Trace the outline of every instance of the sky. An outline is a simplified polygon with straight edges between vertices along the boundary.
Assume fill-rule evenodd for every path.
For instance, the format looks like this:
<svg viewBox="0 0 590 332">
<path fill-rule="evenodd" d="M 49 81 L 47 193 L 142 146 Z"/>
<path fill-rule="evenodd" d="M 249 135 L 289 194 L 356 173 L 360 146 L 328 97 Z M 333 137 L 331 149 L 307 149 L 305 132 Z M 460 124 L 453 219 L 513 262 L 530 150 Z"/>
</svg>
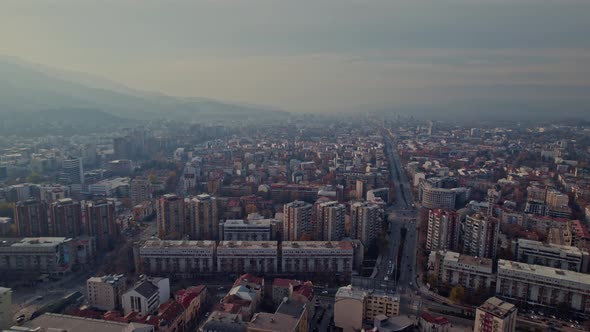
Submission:
<svg viewBox="0 0 590 332">
<path fill-rule="evenodd" d="M 228 101 L 271 106 L 291 111 L 335 111 L 379 107 L 386 105 L 432 104 L 494 99 L 540 103 L 577 100 L 590 103 L 590 0 L 201 0 L 137 0 L 97 1 L 75 0 L 3 0 L 0 4 L 0 54 L 14 56 L 39 64 L 101 76 L 137 89 L 154 91 L 176 96 L 205 97 Z"/>
</svg>

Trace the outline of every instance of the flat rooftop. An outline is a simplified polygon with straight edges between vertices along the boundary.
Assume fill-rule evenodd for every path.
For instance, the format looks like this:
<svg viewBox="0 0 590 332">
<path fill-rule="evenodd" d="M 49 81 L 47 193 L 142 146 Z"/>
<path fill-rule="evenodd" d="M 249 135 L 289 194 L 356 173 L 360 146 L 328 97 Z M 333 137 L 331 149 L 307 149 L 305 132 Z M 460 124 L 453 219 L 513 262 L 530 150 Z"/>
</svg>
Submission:
<svg viewBox="0 0 590 332">
<path fill-rule="evenodd" d="M 521 248 L 542 249 L 544 250 L 559 251 L 567 254 L 582 255 L 584 251 L 576 247 L 572 246 L 560 245 L 556 244 L 546 243 L 538 241 L 523 239 L 518 239 L 518 247 Z"/>
<path fill-rule="evenodd" d="M 543 266 L 510 261 L 500 259 L 498 262 L 498 271 L 499 275 L 502 270 L 532 274 L 536 276 L 553 279 L 558 281 L 581 284 L 590 285 L 590 274 L 581 273 L 572 271 Z M 530 279 L 536 279 L 532 275 Z"/>
<path fill-rule="evenodd" d="M 221 241 L 219 244 L 218 249 L 232 249 L 236 248 L 251 249 L 271 249 L 278 250 L 277 241 Z"/>
<path fill-rule="evenodd" d="M 64 237 L 37 237 L 33 238 L 31 237 L 29 238 L 4 238 L 0 239 L 0 247 L 53 247 L 60 244 L 65 242 L 68 239 Z"/>
<path fill-rule="evenodd" d="M 24 324 L 25 327 L 34 328 L 40 327 L 41 329 L 37 331 L 73 331 L 96 332 L 122 332 L 135 331 L 144 328 L 154 328 L 150 325 L 134 323 L 124 323 L 78 317 L 74 316 L 54 314 L 46 313 Z"/>
<path fill-rule="evenodd" d="M 516 307 L 512 304 L 495 297 L 492 297 L 479 307 L 477 309 L 484 311 L 493 315 L 499 318 L 504 318 L 508 316 L 513 312 L 516 311 Z"/>
<path fill-rule="evenodd" d="M 282 246 L 283 250 L 294 249 L 324 249 L 328 250 L 333 249 L 349 250 L 353 250 L 352 242 L 346 241 L 336 241 L 332 242 L 322 241 L 283 241 Z"/>
<path fill-rule="evenodd" d="M 492 268 L 492 260 L 488 258 L 478 257 L 466 255 L 455 252 L 449 251 L 445 251 L 444 261 L 450 261 L 470 265 Z"/>
<path fill-rule="evenodd" d="M 205 240 L 207 241 L 199 241 L 177 240 L 149 240 L 144 242 L 143 248 L 189 248 L 193 247 L 208 248 L 215 246 L 215 241 Z"/>
</svg>

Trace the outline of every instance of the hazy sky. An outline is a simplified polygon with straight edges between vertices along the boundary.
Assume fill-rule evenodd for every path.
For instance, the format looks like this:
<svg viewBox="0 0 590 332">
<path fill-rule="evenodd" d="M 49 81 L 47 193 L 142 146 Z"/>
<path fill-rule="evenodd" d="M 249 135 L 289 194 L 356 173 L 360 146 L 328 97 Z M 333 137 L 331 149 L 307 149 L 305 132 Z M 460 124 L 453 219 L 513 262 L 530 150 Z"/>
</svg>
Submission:
<svg viewBox="0 0 590 332">
<path fill-rule="evenodd" d="M 348 110 L 360 105 L 431 103 L 446 103 L 479 98 L 506 98 L 512 100 L 587 100 L 590 86 L 590 0 L 382 0 L 214 0 L 168 1 L 2 0 L 0 4 L 0 53 L 56 67 L 95 74 L 135 88 L 163 92 L 170 95 L 204 97 L 274 106 L 289 110 Z"/>
</svg>

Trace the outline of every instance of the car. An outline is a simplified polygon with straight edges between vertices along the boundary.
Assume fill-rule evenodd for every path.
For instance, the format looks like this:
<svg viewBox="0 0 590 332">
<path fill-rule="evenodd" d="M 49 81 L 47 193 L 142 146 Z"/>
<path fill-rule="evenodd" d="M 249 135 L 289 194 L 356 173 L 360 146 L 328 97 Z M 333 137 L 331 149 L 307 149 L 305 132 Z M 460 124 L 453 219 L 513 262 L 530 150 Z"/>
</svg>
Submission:
<svg viewBox="0 0 590 332">
<path fill-rule="evenodd" d="M 208 318 L 210 316 L 210 312 L 208 312 L 205 314 L 205 318 Z"/>
<path fill-rule="evenodd" d="M 221 286 L 217 288 L 219 289 L 217 290 L 223 290 L 226 288 L 222 286 Z"/>
<path fill-rule="evenodd" d="M 25 320 L 25 316 L 23 315 L 20 316 L 16 318 L 16 322 L 19 324 L 23 322 Z"/>
<path fill-rule="evenodd" d="M 329 291 L 326 290 L 322 291 L 322 294 L 328 294 L 328 292 Z"/>
<path fill-rule="evenodd" d="M 37 296 L 36 299 L 38 301 L 42 300 L 45 298 L 42 296 Z"/>
</svg>

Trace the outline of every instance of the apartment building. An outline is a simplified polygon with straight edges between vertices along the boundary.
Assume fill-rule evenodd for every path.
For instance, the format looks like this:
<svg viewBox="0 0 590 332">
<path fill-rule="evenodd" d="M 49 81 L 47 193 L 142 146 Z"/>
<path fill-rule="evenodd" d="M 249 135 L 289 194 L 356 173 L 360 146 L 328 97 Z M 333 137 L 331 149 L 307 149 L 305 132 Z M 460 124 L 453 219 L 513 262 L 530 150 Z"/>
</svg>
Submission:
<svg viewBox="0 0 590 332">
<path fill-rule="evenodd" d="M 216 265 L 215 255 L 216 247 L 215 241 L 158 241 L 146 241 L 139 249 L 139 255 L 140 265 L 137 269 L 149 274 L 158 275 L 174 274 L 178 276 L 193 277 L 201 273 L 210 273 L 215 271 Z"/>
<path fill-rule="evenodd" d="M 219 238 L 218 232 L 219 228 L 219 224 L 217 204 L 217 199 L 207 194 L 202 194 L 193 198 L 187 203 L 188 207 L 188 215 L 190 222 L 189 230 L 191 239 L 198 240 L 218 240 Z"/>
<path fill-rule="evenodd" d="M 335 297 L 334 312 L 334 320 L 335 326 L 346 332 L 360 331 L 365 320 L 372 320 L 379 315 L 384 315 L 387 317 L 391 317 L 399 315 L 399 298 L 380 291 L 375 291 L 354 287 L 350 285 L 338 289 Z"/>
<path fill-rule="evenodd" d="M 52 203 L 51 207 L 50 234 L 61 237 L 73 238 L 79 236 L 83 233 L 82 212 L 82 207 L 80 202 L 72 200 L 71 198 L 65 198 Z"/>
<path fill-rule="evenodd" d="M 45 202 L 34 199 L 29 199 L 25 201 L 20 201 L 15 204 L 14 213 L 17 230 L 19 236 L 28 237 L 50 236 L 48 210 L 48 206 Z"/>
<path fill-rule="evenodd" d="M 249 219 L 244 220 L 240 219 L 229 219 L 224 222 L 219 223 L 219 236 L 222 241 L 272 241 L 277 239 L 276 235 L 279 231 L 278 227 L 282 227 L 282 225 L 277 219 Z"/>
<path fill-rule="evenodd" d="M 460 285 L 471 291 L 476 291 L 480 289 L 485 289 L 490 290 L 495 279 L 493 272 L 493 263 L 491 259 L 471 256 L 449 251 L 438 251 L 430 253 L 429 262 L 429 270 L 436 278 L 439 284 Z"/>
<path fill-rule="evenodd" d="M 489 258 L 496 258 L 500 225 L 499 219 L 493 217 L 487 216 L 477 213 L 478 214 L 468 215 L 463 225 L 463 253 L 468 255 Z"/>
<path fill-rule="evenodd" d="M 512 304 L 495 297 L 493 297 L 477 308 L 474 326 L 474 332 L 513 332 L 516 330 L 517 312 L 517 308 Z"/>
<path fill-rule="evenodd" d="M 534 264 L 557 268 L 567 270 L 586 273 L 588 271 L 590 255 L 587 251 L 571 246 L 559 245 L 546 243 L 524 239 L 518 239 L 516 247 L 516 255 L 517 261 L 530 264 Z"/>
<path fill-rule="evenodd" d="M 3 287 L 0 287 L 0 329 L 4 329 L 12 326 L 12 322 L 13 320 L 11 308 L 12 304 L 12 289 Z"/>
<path fill-rule="evenodd" d="M 168 238 L 177 239 L 181 238 L 183 235 L 187 234 L 189 228 L 187 220 L 185 217 L 185 203 L 183 199 L 173 194 L 167 194 L 160 198 L 156 203 L 157 219 L 157 228 L 160 236 Z"/>
<path fill-rule="evenodd" d="M 368 247 L 371 243 L 377 239 L 382 230 L 384 214 L 382 207 L 377 204 L 366 202 L 356 202 L 351 205 L 350 212 L 351 234 L 351 238 L 360 240 L 363 244 L 363 245 Z"/>
<path fill-rule="evenodd" d="M 0 244 L 0 270 L 7 272 L 11 271 L 15 272 L 44 273 L 55 275 L 60 275 L 69 272 L 74 264 L 73 255 L 75 254 L 72 239 L 67 239 L 64 237 L 40 237 L 38 238 L 5 238 Z"/>
<path fill-rule="evenodd" d="M 589 313 L 590 311 L 590 274 L 576 272 L 538 265 L 529 264 L 510 261 L 499 259 L 498 264 L 496 291 L 496 296 L 505 299 L 542 306 L 553 307 L 564 304 L 573 310 Z"/>
<path fill-rule="evenodd" d="M 117 215 L 116 214 L 115 202 L 112 200 L 101 199 L 103 200 L 88 201 L 84 206 L 84 215 L 86 230 L 86 235 L 95 237 L 96 244 L 98 250 L 108 250 L 112 249 L 119 235 L 119 229 L 116 220 Z"/>
<path fill-rule="evenodd" d="M 353 268 L 354 250 L 352 243 L 347 241 L 334 242 L 314 241 L 309 241 L 291 242 L 287 241 L 282 243 L 282 273 L 322 273 L 320 272 L 343 274 L 352 273 Z"/>
<path fill-rule="evenodd" d="M 312 237 L 315 239 L 322 241 L 339 241 L 345 237 L 345 228 L 346 206 L 335 201 L 326 201 L 315 205 L 315 231 Z"/>
<path fill-rule="evenodd" d="M 87 295 L 88 303 L 90 306 L 99 310 L 107 311 L 114 310 L 121 308 L 121 297 L 126 289 L 126 278 L 122 275 L 106 275 L 108 276 L 96 277 L 92 277 L 87 280 Z"/>
<path fill-rule="evenodd" d="M 165 303 L 170 299 L 170 286 L 169 279 L 165 278 L 152 278 L 143 276 L 136 284 L 122 295 L 121 299 L 124 312 L 125 315 L 134 312 L 142 316 L 145 316 L 157 313 L 159 305 Z"/>
<path fill-rule="evenodd" d="M 460 227 L 460 222 L 458 213 L 454 211 L 447 211 L 439 209 L 429 211 L 427 236 L 426 247 L 427 250 L 458 250 Z"/>
<path fill-rule="evenodd" d="M 313 225 L 312 224 L 312 213 L 313 207 L 311 204 L 301 201 L 295 201 L 284 205 L 284 211 L 283 234 L 284 240 L 293 241 L 301 240 L 304 235 L 310 237 L 312 236 Z"/>
</svg>

